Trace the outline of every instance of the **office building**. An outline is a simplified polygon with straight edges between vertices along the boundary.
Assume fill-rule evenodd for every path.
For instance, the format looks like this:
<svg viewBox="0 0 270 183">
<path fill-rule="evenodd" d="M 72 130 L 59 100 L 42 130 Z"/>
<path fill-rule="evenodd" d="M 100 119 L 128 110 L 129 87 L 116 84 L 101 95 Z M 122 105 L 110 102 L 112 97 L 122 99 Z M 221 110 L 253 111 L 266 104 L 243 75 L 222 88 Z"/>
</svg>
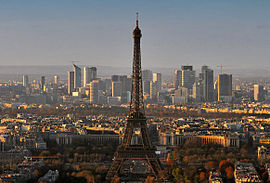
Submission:
<svg viewBox="0 0 270 183">
<path fill-rule="evenodd" d="M 120 81 L 120 75 L 113 75 L 112 74 L 111 79 L 112 82 L 116 82 Z"/>
<path fill-rule="evenodd" d="M 162 85 L 162 77 L 161 73 L 153 73 L 153 82 L 157 82 L 156 85 L 157 83 L 157 87 L 158 93 L 161 89 Z"/>
<path fill-rule="evenodd" d="M 89 78 L 90 76 L 90 81 L 98 79 L 97 78 L 97 68 L 95 67 L 91 67 L 90 69 Z"/>
<path fill-rule="evenodd" d="M 181 69 L 181 76 L 180 85 L 183 87 L 187 88 L 191 90 L 193 87 L 193 85 L 195 81 L 195 71 L 193 70 L 193 66 L 182 66 Z"/>
<path fill-rule="evenodd" d="M 172 95 L 172 104 L 176 105 L 180 105 L 188 103 L 189 97 L 189 93 L 188 88 L 183 87 L 179 87 L 176 91 L 175 89 L 174 95 Z"/>
<path fill-rule="evenodd" d="M 154 101 L 157 101 L 158 97 L 158 93 L 160 90 L 159 89 L 159 85 L 158 81 L 154 81 L 156 82 L 151 82 L 150 85 L 150 99 Z"/>
<path fill-rule="evenodd" d="M 173 84 L 176 90 L 177 89 L 182 85 L 180 85 L 181 83 L 181 71 L 180 70 L 176 70 L 174 71 L 173 80 Z"/>
<path fill-rule="evenodd" d="M 142 70 L 142 79 L 143 81 L 147 81 L 152 82 L 153 78 L 153 74 L 151 70 Z"/>
<path fill-rule="evenodd" d="M 232 75 L 230 74 L 219 74 L 218 77 L 218 101 L 229 102 L 233 101 L 232 100 Z"/>
<path fill-rule="evenodd" d="M 192 97 L 194 102 L 201 102 L 202 100 L 202 85 L 200 81 L 198 81 L 193 84 Z"/>
<path fill-rule="evenodd" d="M 208 68 L 208 66 L 202 66 L 202 72 L 200 76 L 202 81 L 202 95 L 203 101 L 208 102 L 212 102 L 214 99 L 214 84 L 213 82 L 214 78 L 214 74 L 212 69 Z"/>
<path fill-rule="evenodd" d="M 98 97 L 99 81 L 97 80 L 92 80 L 94 81 L 90 82 L 90 103 L 93 104 L 98 104 L 99 100 L 98 102 Z"/>
<path fill-rule="evenodd" d="M 58 85 L 59 81 L 59 77 L 60 76 L 56 75 L 54 77 L 54 84 L 57 85 Z"/>
<path fill-rule="evenodd" d="M 143 95 L 148 96 L 150 95 L 150 84 L 152 81 L 145 80 L 144 82 L 143 80 Z"/>
<path fill-rule="evenodd" d="M 41 76 L 41 90 L 44 90 L 45 82 L 45 76 Z"/>
<path fill-rule="evenodd" d="M 80 86 L 81 88 L 81 68 L 80 68 L 74 64 L 73 65 L 74 79 L 74 88 L 75 90 L 79 88 Z"/>
<path fill-rule="evenodd" d="M 254 87 L 254 100 L 260 102 L 264 100 L 264 87 L 261 85 L 255 84 Z"/>
<path fill-rule="evenodd" d="M 29 88 L 29 80 L 28 75 L 23 75 L 23 86 L 27 88 L 28 86 Z"/>
<path fill-rule="evenodd" d="M 69 72 L 68 73 L 68 94 L 71 95 L 72 95 L 72 93 L 74 90 L 74 73 L 75 72 L 71 71 Z"/>
<path fill-rule="evenodd" d="M 96 67 L 90 67 L 92 68 L 86 67 L 84 67 L 83 70 L 83 86 L 86 87 L 87 87 L 87 83 L 88 84 L 93 80 L 97 79 L 97 71 Z"/>
<path fill-rule="evenodd" d="M 121 97 L 122 93 L 122 83 L 120 82 L 112 82 L 112 97 Z"/>
<path fill-rule="evenodd" d="M 128 85 L 127 80 L 127 75 L 121 75 L 123 76 L 119 76 L 121 77 L 119 78 L 121 83 L 122 91 L 122 93 L 125 93 L 127 90 L 127 83 Z"/>
</svg>

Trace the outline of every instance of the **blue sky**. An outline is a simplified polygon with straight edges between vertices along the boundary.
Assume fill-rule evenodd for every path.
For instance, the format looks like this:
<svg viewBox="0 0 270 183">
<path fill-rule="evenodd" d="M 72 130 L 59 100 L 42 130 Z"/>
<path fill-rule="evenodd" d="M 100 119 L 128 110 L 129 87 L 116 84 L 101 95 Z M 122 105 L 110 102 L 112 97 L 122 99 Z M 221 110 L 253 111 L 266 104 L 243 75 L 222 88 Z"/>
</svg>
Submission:
<svg viewBox="0 0 270 183">
<path fill-rule="evenodd" d="M 142 41 L 142 61 L 144 67 L 179 67 L 184 64 L 189 64 L 198 67 L 205 64 L 215 67 L 222 64 L 228 67 L 270 68 L 270 21 L 270 0 L 139 0 L 133 1 L 121 0 L 0 0 L 0 65 L 68 65 L 73 60 L 79 60 L 81 65 L 130 66 L 132 59 L 132 39 L 131 34 L 134 27 L 136 10 L 140 12 L 140 25 L 143 34 Z"/>
</svg>

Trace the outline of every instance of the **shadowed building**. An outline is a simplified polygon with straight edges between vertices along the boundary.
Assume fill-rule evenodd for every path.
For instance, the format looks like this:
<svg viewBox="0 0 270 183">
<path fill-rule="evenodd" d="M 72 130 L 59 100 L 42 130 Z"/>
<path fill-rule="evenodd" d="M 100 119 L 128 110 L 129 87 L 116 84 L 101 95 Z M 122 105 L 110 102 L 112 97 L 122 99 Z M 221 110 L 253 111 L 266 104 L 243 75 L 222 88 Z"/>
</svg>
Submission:
<svg viewBox="0 0 270 183">
<path fill-rule="evenodd" d="M 80 86 L 81 88 L 81 68 L 80 68 L 74 64 L 73 65 L 74 79 L 74 88 L 75 90 L 79 88 Z"/>
<path fill-rule="evenodd" d="M 218 77 L 218 101 L 229 102 L 233 101 L 232 100 L 232 75 L 230 74 L 219 74 Z"/>
<path fill-rule="evenodd" d="M 213 70 L 208 68 L 208 66 L 202 66 L 201 81 L 202 79 L 202 95 L 203 101 L 208 102 L 212 102 L 214 99 L 214 84 L 213 82 L 214 78 L 213 74 Z"/>
<path fill-rule="evenodd" d="M 255 84 L 254 87 L 254 99 L 255 101 L 259 101 L 259 102 L 264 100 L 264 89 L 262 85 Z"/>
</svg>

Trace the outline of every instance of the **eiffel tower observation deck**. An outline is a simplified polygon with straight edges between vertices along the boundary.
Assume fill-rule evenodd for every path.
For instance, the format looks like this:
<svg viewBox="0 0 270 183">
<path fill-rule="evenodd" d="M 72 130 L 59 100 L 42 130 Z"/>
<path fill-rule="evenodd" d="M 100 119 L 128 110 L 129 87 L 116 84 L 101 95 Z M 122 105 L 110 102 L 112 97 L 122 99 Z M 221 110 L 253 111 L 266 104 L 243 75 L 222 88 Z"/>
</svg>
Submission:
<svg viewBox="0 0 270 183">
<path fill-rule="evenodd" d="M 152 146 L 149 136 L 147 126 L 147 120 L 145 116 L 144 104 L 143 100 L 142 81 L 141 59 L 140 42 L 142 35 L 140 28 L 139 27 L 138 14 L 137 12 L 136 26 L 133 32 L 134 45 L 133 56 L 133 61 L 132 68 L 133 66 L 132 81 L 132 90 L 130 108 L 129 114 L 127 117 L 127 124 L 124 135 L 122 143 L 118 148 L 115 154 L 114 161 L 109 170 L 105 179 L 109 182 L 113 182 L 118 179 L 127 175 L 131 175 L 133 181 L 140 181 L 144 177 L 142 174 L 138 174 L 130 172 L 123 171 L 124 164 L 127 162 L 136 161 L 140 161 L 147 165 L 147 168 L 151 171 L 150 175 L 154 177 L 156 182 L 161 182 L 164 178 L 162 167 L 160 162 L 155 152 L 156 149 Z M 140 129 L 141 143 L 139 144 L 132 144 L 132 138 L 136 129 Z"/>
</svg>

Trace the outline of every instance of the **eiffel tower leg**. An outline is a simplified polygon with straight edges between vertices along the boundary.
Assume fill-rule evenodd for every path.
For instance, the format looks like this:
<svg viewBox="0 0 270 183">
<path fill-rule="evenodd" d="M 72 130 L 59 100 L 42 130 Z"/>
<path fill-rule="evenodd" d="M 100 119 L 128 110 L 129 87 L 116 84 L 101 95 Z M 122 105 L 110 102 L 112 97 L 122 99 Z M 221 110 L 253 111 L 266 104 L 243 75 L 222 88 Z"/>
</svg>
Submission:
<svg viewBox="0 0 270 183">
<path fill-rule="evenodd" d="M 145 123 L 141 123 L 141 129 L 142 143 L 145 147 L 150 147 L 150 141 L 149 136 L 147 131 L 146 122 Z"/>
<path fill-rule="evenodd" d="M 133 133 L 133 128 L 130 127 L 131 124 L 127 124 L 127 127 L 124 134 L 123 143 L 121 143 L 125 146 L 127 146 L 131 145 L 131 140 Z"/>
<path fill-rule="evenodd" d="M 158 182 L 161 182 L 161 178 L 162 179 L 166 178 L 164 176 L 164 172 L 162 170 L 161 165 L 158 159 L 147 159 L 148 163 L 148 164 L 151 168 L 153 173 L 154 173 L 155 177 Z"/>
<path fill-rule="evenodd" d="M 121 160 L 117 157 L 114 161 L 107 174 L 106 177 L 107 182 L 113 182 L 114 177 L 117 176 L 120 170 L 121 166 L 123 162 L 123 160 Z"/>
</svg>

